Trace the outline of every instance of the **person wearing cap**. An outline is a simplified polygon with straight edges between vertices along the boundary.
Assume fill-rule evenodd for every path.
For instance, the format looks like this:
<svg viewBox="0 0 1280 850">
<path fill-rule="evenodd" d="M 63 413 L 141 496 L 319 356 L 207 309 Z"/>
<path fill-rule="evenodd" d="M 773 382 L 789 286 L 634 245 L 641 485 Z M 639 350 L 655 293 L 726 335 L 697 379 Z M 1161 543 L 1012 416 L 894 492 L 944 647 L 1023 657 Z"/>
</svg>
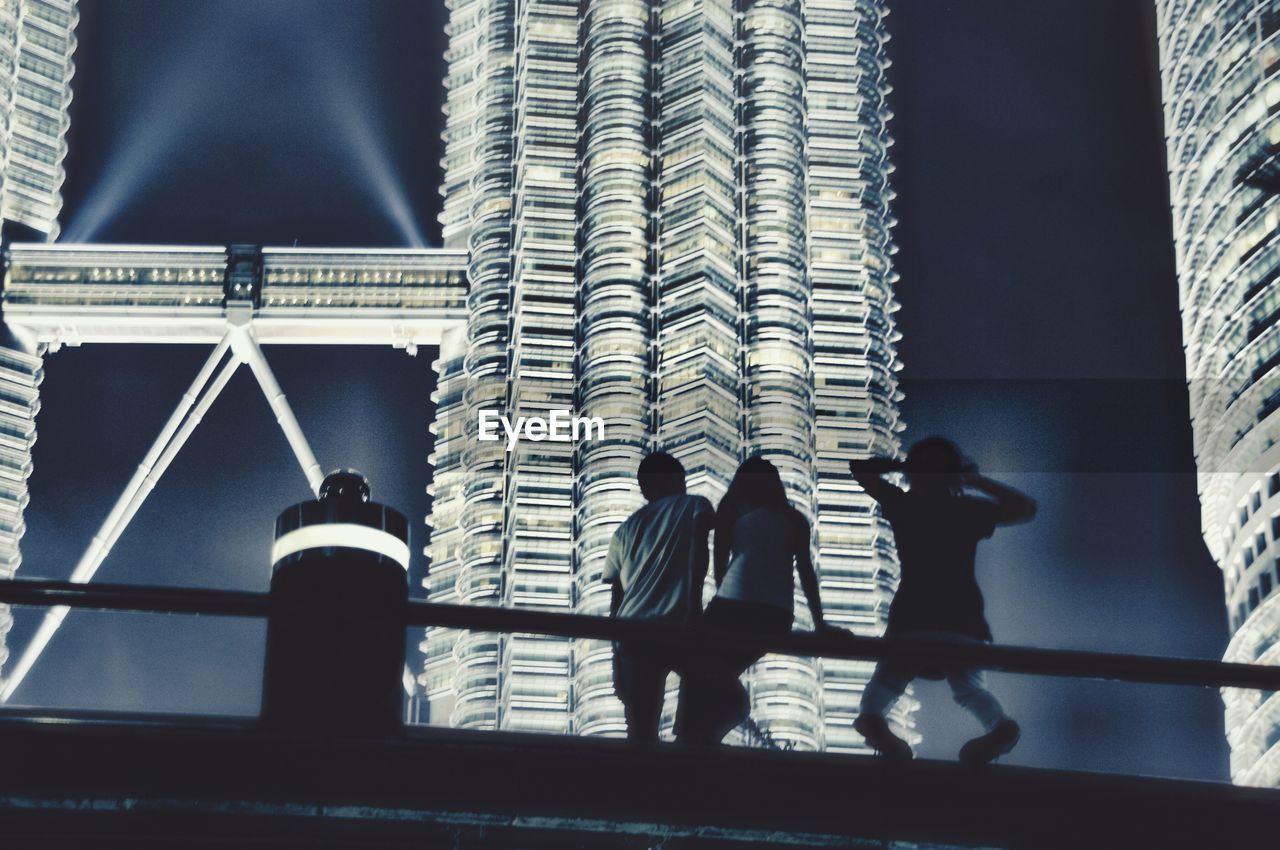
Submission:
<svg viewBox="0 0 1280 850">
<path fill-rule="evenodd" d="M 934 436 L 913 444 L 905 461 L 875 458 L 850 462 L 855 481 L 879 504 L 883 515 L 893 528 L 900 564 L 900 582 L 889 612 L 887 637 L 944 640 L 962 643 L 989 643 L 993 637 L 985 618 L 984 601 L 975 576 L 977 542 L 990 537 L 997 526 L 1028 522 L 1036 515 L 1036 503 L 1027 495 L 979 474 L 950 440 Z M 920 664 L 889 659 L 880 663 L 863 693 L 860 713 L 853 726 L 872 748 L 896 761 L 912 758 L 911 746 L 891 731 L 885 715 L 915 677 L 946 678 L 957 703 L 977 718 L 987 732 L 963 745 L 959 759 L 966 764 L 984 764 L 1012 750 L 1020 738 L 1020 728 L 986 687 L 983 670 L 962 665 Z M 910 489 L 904 490 L 884 479 L 884 475 L 903 471 Z M 969 488 L 983 495 L 968 495 Z"/>
<path fill-rule="evenodd" d="M 702 612 L 702 588 L 709 564 L 709 537 L 716 513 L 708 499 L 685 492 L 685 470 L 676 458 L 662 451 L 647 455 L 638 466 L 638 482 L 646 503 L 619 526 L 612 537 L 602 577 L 611 587 L 611 616 L 688 625 L 698 621 Z M 657 742 L 667 676 L 682 667 L 681 653 L 658 645 L 632 641 L 614 643 L 614 689 L 623 704 L 629 741 Z"/>
</svg>

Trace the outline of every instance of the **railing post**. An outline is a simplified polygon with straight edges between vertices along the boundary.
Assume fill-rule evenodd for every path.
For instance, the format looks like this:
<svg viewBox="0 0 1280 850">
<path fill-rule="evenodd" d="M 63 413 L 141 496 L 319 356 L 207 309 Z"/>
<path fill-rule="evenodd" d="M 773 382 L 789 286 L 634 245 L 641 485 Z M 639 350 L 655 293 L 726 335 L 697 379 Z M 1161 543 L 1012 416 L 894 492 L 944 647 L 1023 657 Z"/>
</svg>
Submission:
<svg viewBox="0 0 1280 850">
<path fill-rule="evenodd" d="M 405 516 L 390 508 L 370 502 L 367 482 L 356 472 L 336 472 L 323 479 L 319 499 L 289 507 L 276 520 L 261 722 L 275 731 L 311 734 L 370 736 L 396 735 L 402 730 L 406 615 L 408 600 L 408 524 Z"/>
</svg>

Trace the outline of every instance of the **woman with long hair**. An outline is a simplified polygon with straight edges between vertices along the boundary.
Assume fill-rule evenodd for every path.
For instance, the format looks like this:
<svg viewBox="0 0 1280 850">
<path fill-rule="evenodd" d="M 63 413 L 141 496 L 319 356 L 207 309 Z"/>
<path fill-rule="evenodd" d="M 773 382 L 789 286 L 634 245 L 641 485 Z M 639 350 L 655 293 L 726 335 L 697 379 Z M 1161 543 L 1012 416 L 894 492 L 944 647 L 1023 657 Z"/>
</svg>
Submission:
<svg viewBox="0 0 1280 850">
<path fill-rule="evenodd" d="M 706 609 L 703 622 L 708 629 L 751 637 L 746 646 L 715 651 L 700 671 L 687 674 L 686 709 L 679 738 L 697 743 L 715 743 L 749 716 L 749 701 L 738 677 L 763 655 L 755 648 L 761 638 L 791 631 L 794 615 L 794 576 L 797 572 L 817 630 L 824 627 L 818 582 L 810 554 L 811 535 L 808 521 L 790 502 L 776 466 L 757 455 L 742 462 L 716 512 L 713 563 L 717 593 Z"/>
</svg>

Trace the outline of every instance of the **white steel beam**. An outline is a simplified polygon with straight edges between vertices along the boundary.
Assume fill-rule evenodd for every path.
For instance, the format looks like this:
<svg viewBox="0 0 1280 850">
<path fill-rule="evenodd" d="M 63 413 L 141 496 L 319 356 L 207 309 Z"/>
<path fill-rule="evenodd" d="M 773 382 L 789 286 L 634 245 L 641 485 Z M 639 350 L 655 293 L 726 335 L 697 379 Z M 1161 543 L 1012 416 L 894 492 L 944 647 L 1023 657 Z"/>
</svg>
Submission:
<svg viewBox="0 0 1280 850">
<path fill-rule="evenodd" d="M 244 324 L 232 324 L 230 333 L 233 351 L 241 361 L 248 364 L 259 384 L 303 472 L 314 495 L 318 497 L 321 483 L 324 477 L 321 467 L 314 455 L 286 398 L 255 339 L 248 318 Z"/>
<path fill-rule="evenodd" d="M 249 311 L 233 311 L 231 324 L 224 324 L 224 334 L 159 434 L 72 573 L 70 580 L 79 584 L 91 581 L 117 541 L 240 365 L 248 364 L 264 394 L 300 466 L 313 494 L 318 496 L 323 473 L 282 390 L 253 335 Z M 69 609 L 58 605 L 48 611 L 12 673 L 0 683 L 0 704 L 8 703 L 64 621 Z M 232 355 L 210 381 L 211 376 L 229 349 Z"/>
<path fill-rule="evenodd" d="M 139 491 L 163 452 L 198 400 L 213 372 L 230 347 L 229 335 L 225 335 L 214 349 L 156 438 L 144 458 L 139 464 L 132 478 L 93 538 L 71 575 L 70 580 L 77 582 L 87 581 L 96 571 L 105 555 L 108 546 L 107 541 L 125 513 L 135 494 Z"/>
<path fill-rule="evenodd" d="M 192 387 L 164 428 L 113 510 L 104 525 L 73 573 L 71 581 L 84 584 L 91 580 L 137 511 L 240 364 L 237 359 L 228 360 L 194 405 L 186 404 L 192 391 L 198 391 L 197 384 L 203 385 L 212 369 L 226 351 L 226 347 L 220 344 L 202 369 Z M 47 612 L 31 641 L 11 673 L 0 685 L 0 704 L 6 704 L 21 684 L 62 624 L 70 610 L 64 606 L 56 606 Z"/>
</svg>

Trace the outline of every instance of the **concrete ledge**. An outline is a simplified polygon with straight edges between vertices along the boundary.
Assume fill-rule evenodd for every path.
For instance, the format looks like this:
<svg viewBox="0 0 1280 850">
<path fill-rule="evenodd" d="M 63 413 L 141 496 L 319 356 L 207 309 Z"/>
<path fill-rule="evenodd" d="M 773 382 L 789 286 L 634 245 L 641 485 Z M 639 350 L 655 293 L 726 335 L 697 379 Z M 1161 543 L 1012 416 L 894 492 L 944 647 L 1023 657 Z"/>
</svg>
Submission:
<svg viewBox="0 0 1280 850">
<path fill-rule="evenodd" d="M 620 741 L 448 730 L 417 730 L 397 740 L 325 739 L 270 735 L 249 724 L 129 724 L 7 719 L 0 722 L 0 831 L 6 847 L 138 847 L 160 842 L 176 846 L 561 847 L 883 847 L 899 841 L 1005 848 L 1219 848 L 1255 843 L 1280 823 L 1280 792 L 1207 783 L 997 767 L 971 771 L 943 762 L 921 762 L 898 768 L 868 757 L 732 749 L 690 751 L 669 745 L 637 750 Z"/>
</svg>

